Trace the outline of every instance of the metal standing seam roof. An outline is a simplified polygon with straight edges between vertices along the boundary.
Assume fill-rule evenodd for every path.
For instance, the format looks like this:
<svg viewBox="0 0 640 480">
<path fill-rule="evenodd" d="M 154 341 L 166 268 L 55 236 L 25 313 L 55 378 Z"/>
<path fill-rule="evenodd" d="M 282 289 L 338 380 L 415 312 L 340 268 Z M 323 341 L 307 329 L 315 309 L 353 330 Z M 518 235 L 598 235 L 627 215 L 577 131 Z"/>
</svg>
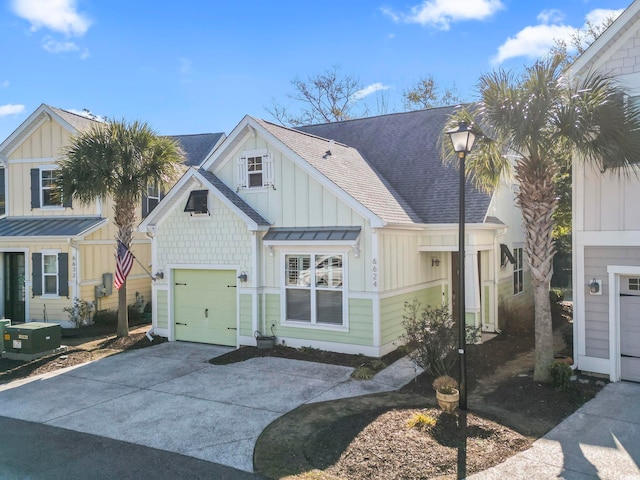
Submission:
<svg viewBox="0 0 640 480">
<path fill-rule="evenodd" d="M 80 235 L 87 231 L 92 229 L 102 223 L 106 223 L 107 218 L 91 217 L 61 218 L 57 217 L 17 218 L 5 217 L 0 220 L 0 237 L 71 237 Z"/>
<path fill-rule="evenodd" d="M 361 227 L 338 227 L 312 227 L 280 228 L 270 228 L 263 238 L 263 241 L 355 241 L 360 236 Z"/>
</svg>

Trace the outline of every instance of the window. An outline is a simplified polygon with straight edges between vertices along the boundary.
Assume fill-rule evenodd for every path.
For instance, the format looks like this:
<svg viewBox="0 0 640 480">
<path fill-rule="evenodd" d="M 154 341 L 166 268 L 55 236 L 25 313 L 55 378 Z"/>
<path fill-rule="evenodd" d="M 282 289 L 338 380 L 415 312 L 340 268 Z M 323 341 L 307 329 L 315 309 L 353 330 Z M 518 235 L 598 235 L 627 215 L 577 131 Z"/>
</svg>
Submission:
<svg viewBox="0 0 640 480">
<path fill-rule="evenodd" d="M 631 291 L 640 291 L 640 278 L 629 278 L 628 289 Z"/>
<path fill-rule="evenodd" d="M 513 248 L 513 256 L 515 259 L 513 274 L 513 281 L 514 295 L 521 293 L 523 290 L 523 247 Z"/>
<path fill-rule="evenodd" d="M 41 194 L 41 206 L 43 207 L 62 206 L 62 199 L 60 190 L 56 185 L 55 170 L 51 169 L 51 170 L 40 170 L 41 178 L 40 176 Z"/>
<path fill-rule="evenodd" d="M 208 203 L 208 190 L 193 190 L 190 194 L 186 205 L 184 211 L 193 214 L 209 214 Z"/>
<path fill-rule="evenodd" d="M 58 295 L 58 259 L 56 254 L 42 254 L 43 268 L 42 270 L 43 274 L 43 294 L 48 295 Z"/>
<path fill-rule="evenodd" d="M 273 167 L 272 155 L 267 153 L 268 152 L 264 149 L 245 152 L 240 156 L 237 162 L 237 182 L 238 190 L 242 188 L 256 188 L 268 186 L 273 186 Z"/>
<path fill-rule="evenodd" d="M 146 203 L 146 214 L 150 213 L 158 204 L 160 200 L 160 190 L 159 186 L 157 182 L 148 183 L 145 197 Z"/>
<path fill-rule="evenodd" d="M 286 320 L 314 324 L 340 326 L 344 325 L 343 304 L 344 291 L 343 274 L 343 255 L 316 255 L 302 254 L 300 255 L 285 255 L 285 286 L 286 308 Z"/>
</svg>

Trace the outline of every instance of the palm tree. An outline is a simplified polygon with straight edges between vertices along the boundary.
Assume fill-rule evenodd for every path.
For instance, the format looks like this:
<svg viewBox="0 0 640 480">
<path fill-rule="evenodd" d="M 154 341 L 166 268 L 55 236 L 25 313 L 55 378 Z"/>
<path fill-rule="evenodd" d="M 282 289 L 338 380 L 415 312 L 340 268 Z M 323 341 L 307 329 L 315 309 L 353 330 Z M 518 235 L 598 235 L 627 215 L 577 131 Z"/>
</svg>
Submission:
<svg viewBox="0 0 640 480">
<path fill-rule="evenodd" d="M 522 212 L 526 239 L 525 250 L 534 289 L 535 317 L 535 358 L 534 379 L 547 382 L 550 377 L 549 367 L 553 361 L 553 341 L 549 291 L 555 247 L 552 235 L 554 224 L 553 215 L 558 201 L 557 178 L 568 150 L 574 159 L 581 159 L 604 171 L 623 173 L 630 172 L 640 157 L 640 111 L 629 102 L 625 102 L 623 89 L 608 74 L 592 73 L 571 82 L 563 75 L 562 56 L 557 55 L 537 62 L 519 75 L 500 70 L 483 75 L 479 82 L 480 101 L 458 110 L 444 130 L 452 129 L 461 120 L 472 124 L 480 137 L 467 160 L 467 169 L 476 185 L 491 193 L 501 182 L 513 175 L 520 185 L 515 199 Z M 442 142 L 443 159 L 455 161 L 449 142 Z"/>
<path fill-rule="evenodd" d="M 114 202 L 114 221 L 117 227 L 116 239 L 123 243 L 128 250 L 131 246 L 134 227 L 137 221 L 136 210 L 149 183 L 156 182 L 162 187 L 170 186 L 177 180 L 183 160 L 183 154 L 179 146 L 170 138 L 157 136 L 146 123 L 110 120 L 77 134 L 64 149 L 57 173 L 59 185 L 64 199 L 72 197 L 82 204 L 90 204 L 98 199 L 104 200 L 111 196 Z M 125 281 L 118 291 L 118 314 L 117 337 L 128 336 L 127 294 Z"/>
</svg>

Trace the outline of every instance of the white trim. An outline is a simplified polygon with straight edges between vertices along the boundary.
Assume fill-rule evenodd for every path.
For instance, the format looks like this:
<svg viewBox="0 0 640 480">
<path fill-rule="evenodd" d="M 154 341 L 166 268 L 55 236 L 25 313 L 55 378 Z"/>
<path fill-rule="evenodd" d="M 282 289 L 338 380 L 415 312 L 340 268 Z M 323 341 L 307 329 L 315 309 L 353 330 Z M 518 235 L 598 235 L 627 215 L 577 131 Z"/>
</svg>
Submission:
<svg viewBox="0 0 640 480">
<path fill-rule="evenodd" d="M 54 157 L 44 157 L 42 158 L 33 158 L 13 159 L 9 159 L 7 160 L 7 164 L 20 164 L 35 163 L 39 164 L 45 162 L 56 162 L 56 158 Z"/>
<path fill-rule="evenodd" d="M 60 276 L 59 265 L 59 260 L 58 256 L 62 251 L 59 249 L 44 249 L 37 252 L 41 254 L 41 261 L 42 283 L 41 287 L 42 287 L 40 298 L 50 299 L 53 298 L 60 298 L 59 291 Z M 46 293 L 45 283 L 45 275 L 47 275 L 45 272 L 45 256 L 55 256 L 56 271 L 55 275 L 56 279 L 56 293 Z M 49 278 L 54 275 L 48 274 Z"/>
<path fill-rule="evenodd" d="M 577 231 L 573 234 L 576 236 L 576 244 L 584 246 L 637 246 L 640 242 L 640 231 L 636 230 L 631 231 Z"/>
<path fill-rule="evenodd" d="M 602 374 L 608 374 L 610 370 L 611 361 L 608 359 L 578 355 L 577 358 L 577 362 L 580 370 L 584 372 L 590 372 Z"/>
<path fill-rule="evenodd" d="M 277 335 L 277 339 L 281 344 L 284 339 L 285 345 L 295 348 L 310 347 L 323 350 L 356 355 L 361 354 L 373 357 L 381 357 L 380 352 L 382 348 L 368 345 L 358 345 L 347 343 L 343 343 L 328 341 L 308 340 Z"/>
<path fill-rule="evenodd" d="M 399 289 L 385 291 L 379 294 L 379 298 L 382 300 L 383 299 L 389 298 L 401 295 L 409 294 L 415 292 L 440 286 L 446 286 L 450 283 L 448 278 L 445 280 L 435 280 L 414 285 L 408 287 L 404 287 Z"/>
</svg>

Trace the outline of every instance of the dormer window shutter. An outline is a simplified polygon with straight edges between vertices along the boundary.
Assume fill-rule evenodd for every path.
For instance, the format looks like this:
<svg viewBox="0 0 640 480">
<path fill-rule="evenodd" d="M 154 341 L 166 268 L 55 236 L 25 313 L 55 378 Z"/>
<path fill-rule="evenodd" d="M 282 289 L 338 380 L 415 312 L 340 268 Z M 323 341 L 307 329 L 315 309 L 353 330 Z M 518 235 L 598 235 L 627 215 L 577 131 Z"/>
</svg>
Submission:
<svg viewBox="0 0 640 480">
<path fill-rule="evenodd" d="M 247 187 L 247 157 L 243 155 L 237 159 L 236 163 L 237 169 L 237 187 L 238 189 Z"/>
<path fill-rule="evenodd" d="M 266 154 L 262 156 L 263 168 L 263 186 L 272 186 L 274 182 L 273 154 Z"/>
</svg>

